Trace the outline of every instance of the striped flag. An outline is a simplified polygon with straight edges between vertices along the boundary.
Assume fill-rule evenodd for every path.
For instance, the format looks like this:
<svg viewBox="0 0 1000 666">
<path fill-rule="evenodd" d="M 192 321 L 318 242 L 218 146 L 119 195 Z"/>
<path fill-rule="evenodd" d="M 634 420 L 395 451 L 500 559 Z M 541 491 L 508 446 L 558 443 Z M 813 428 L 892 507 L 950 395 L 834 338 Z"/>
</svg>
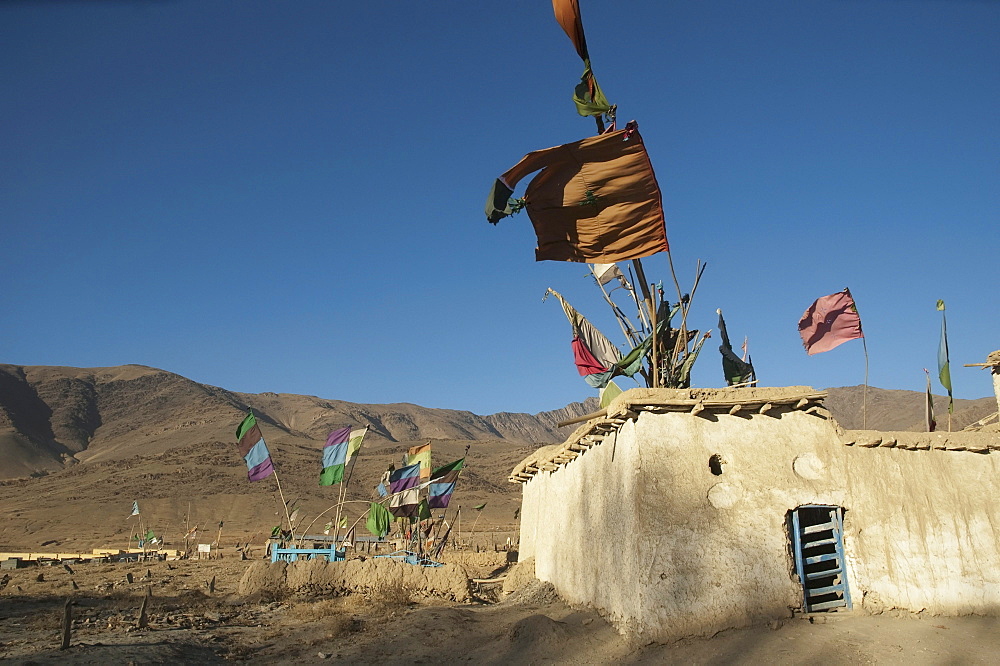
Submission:
<svg viewBox="0 0 1000 666">
<path fill-rule="evenodd" d="M 436 469 L 431 476 L 428 492 L 428 504 L 430 508 L 447 508 L 466 458 L 463 458 Z"/>
<path fill-rule="evenodd" d="M 420 478 L 420 464 L 416 463 L 392 471 L 389 478 L 390 484 L 390 493 L 395 494 L 418 486 Z"/>
<path fill-rule="evenodd" d="M 418 509 L 420 502 L 418 488 L 414 487 L 397 493 L 391 498 L 388 509 L 393 516 L 397 518 L 404 517 L 412 517 L 417 515 Z"/>
<path fill-rule="evenodd" d="M 949 413 L 953 413 L 954 409 L 954 404 L 950 371 L 950 363 L 946 329 L 945 306 L 945 301 L 938 299 L 936 309 L 942 312 L 942 317 L 941 336 L 939 344 L 938 357 L 938 363 L 939 379 L 942 386 L 947 390 L 949 398 Z"/>
<path fill-rule="evenodd" d="M 429 479 L 431 475 L 431 443 L 408 448 L 407 465 L 411 465 L 416 463 L 420 463 L 420 479 L 423 480 Z"/>
<path fill-rule="evenodd" d="M 133 506 L 132 511 L 129 517 L 133 516 L 140 515 L 139 505 L 138 504 L 137 500 L 133 502 Z"/>
<path fill-rule="evenodd" d="M 322 470 L 319 481 L 319 486 L 329 486 L 343 481 L 345 469 L 360 448 L 368 427 L 354 430 L 349 427 L 344 427 L 330 432 L 323 449 Z"/>
<path fill-rule="evenodd" d="M 251 410 L 238 427 L 236 435 L 238 442 L 239 451 L 244 458 L 248 467 L 248 478 L 251 482 L 262 480 L 274 473 L 274 469 L 270 454 L 255 418 Z"/>
</svg>

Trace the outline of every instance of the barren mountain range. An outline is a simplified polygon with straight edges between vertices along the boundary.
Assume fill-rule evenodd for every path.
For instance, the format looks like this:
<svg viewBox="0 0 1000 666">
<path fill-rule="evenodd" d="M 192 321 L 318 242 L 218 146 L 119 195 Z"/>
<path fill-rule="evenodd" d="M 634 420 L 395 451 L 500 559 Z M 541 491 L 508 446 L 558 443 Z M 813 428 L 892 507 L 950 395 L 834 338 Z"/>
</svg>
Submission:
<svg viewBox="0 0 1000 666">
<path fill-rule="evenodd" d="M 287 503 L 303 507 L 303 515 L 315 516 L 335 501 L 335 490 L 317 485 L 320 450 L 329 430 L 346 425 L 371 427 L 347 494 L 360 513 L 382 471 L 415 443 L 433 442 L 434 464 L 443 464 L 470 452 L 455 501 L 468 507 L 488 502 L 481 524 L 497 529 L 512 528 L 520 492 L 505 480 L 515 464 L 538 446 L 563 441 L 573 427 L 557 428 L 557 422 L 597 410 L 595 398 L 538 414 L 504 413 L 481 416 L 467 411 L 426 408 L 411 404 L 361 404 L 293 394 L 245 394 L 201 384 L 169 372 L 138 365 L 100 368 L 0 365 L 0 480 L 0 502 L 5 506 L 7 522 L 0 529 L 0 548 L 29 547 L 51 539 L 67 547 L 88 547 L 127 537 L 129 527 L 125 520 L 133 499 L 143 501 L 144 513 L 164 531 L 178 533 L 187 522 L 204 525 L 221 523 L 246 538 L 281 522 L 274 482 L 249 483 L 235 443 L 235 431 L 247 408 L 253 408 L 280 473 Z M 843 427 L 888 430 L 923 430 L 924 395 L 918 392 L 867 388 L 867 415 L 863 415 L 864 386 L 829 389 L 828 407 Z M 957 430 L 996 411 L 993 397 L 957 401 L 951 429 Z M 947 398 L 935 399 L 939 429 L 947 428 Z"/>
<path fill-rule="evenodd" d="M 597 407 L 595 399 L 536 414 L 502 413 L 480 416 L 467 411 L 427 408 L 411 404 L 361 404 L 301 395 L 268 393 L 245 394 L 201 384 L 169 372 L 137 365 L 102 368 L 0 365 L 0 479 L 57 471 L 73 464 L 161 454 L 173 448 L 216 440 L 228 443 L 247 408 L 251 406 L 262 423 L 296 440 L 323 441 L 330 430 L 343 425 L 369 426 L 368 443 L 398 443 L 424 440 L 501 441 L 520 444 L 545 444 L 564 440 L 570 429 L 556 427 L 557 422 L 593 411 Z M 922 430 L 924 422 L 924 395 L 918 392 L 857 386 L 830 389 L 826 405 L 844 427 L 889 430 Z M 952 426 L 956 430 L 996 410 L 993 398 L 957 401 Z M 943 427 L 947 421 L 947 398 L 936 397 L 936 416 Z M 867 415 L 862 414 L 867 391 Z"/>
</svg>

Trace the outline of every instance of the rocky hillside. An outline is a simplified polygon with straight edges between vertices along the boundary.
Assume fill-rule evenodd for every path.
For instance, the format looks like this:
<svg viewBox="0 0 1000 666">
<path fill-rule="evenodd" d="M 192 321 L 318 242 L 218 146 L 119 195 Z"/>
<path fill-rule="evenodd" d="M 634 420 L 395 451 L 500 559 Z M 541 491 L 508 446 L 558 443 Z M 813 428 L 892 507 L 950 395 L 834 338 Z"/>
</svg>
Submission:
<svg viewBox="0 0 1000 666">
<path fill-rule="evenodd" d="M 884 389 L 860 386 L 829 388 L 825 404 L 840 424 L 847 429 L 861 429 L 866 421 L 869 429 L 888 431 L 925 431 L 925 394 L 921 392 Z M 997 411 L 997 403 L 994 397 L 972 400 L 956 400 L 952 421 L 952 430 L 959 430 Z M 948 430 L 948 396 L 934 396 L 934 411 L 939 430 Z"/>
<path fill-rule="evenodd" d="M 370 426 L 369 445 L 420 440 L 494 440 L 522 444 L 540 444 L 561 441 L 566 434 L 554 426 L 558 421 L 596 410 L 595 401 L 576 403 L 555 411 L 536 414 L 501 413 L 482 417 L 466 411 L 423 408 L 412 404 L 366 405 L 292 394 L 245 394 L 197 383 L 175 374 L 139 365 L 99 368 L 0 365 L 0 479 L 54 471 L 79 462 L 96 462 L 159 454 L 171 449 L 206 442 L 228 442 L 249 406 L 262 422 L 291 441 L 322 441 L 331 429 L 345 425 Z"/>
<path fill-rule="evenodd" d="M 244 394 L 198 383 L 175 374 L 140 365 L 99 368 L 0 365 L 0 478 L 14 478 L 55 471 L 79 463 L 92 463 L 161 454 L 169 450 L 210 442 L 232 442 L 234 430 L 248 407 L 253 408 L 271 438 L 280 437 L 298 445 L 313 447 L 332 429 L 346 425 L 369 426 L 368 446 L 424 440 L 447 441 L 494 441 L 514 445 L 538 445 L 562 441 L 570 430 L 556 428 L 558 422 L 596 410 L 596 399 L 537 414 L 503 413 L 482 416 L 466 411 L 426 408 L 411 404 L 360 404 L 293 394 Z M 871 388 L 867 389 L 867 427 L 884 430 L 923 430 L 924 394 L 917 392 Z M 861 428 L 864 422 L 864 386 L 829 389 L 827 405 L 838 421 L 847 428 Z M 971 401 L 957 401 L 951 427 L 957 430 L 997 410 L 993 397 Z M 947 399 L 938 397 L 935 405 L 940 429 L 947 428 Z"/>
</svg>

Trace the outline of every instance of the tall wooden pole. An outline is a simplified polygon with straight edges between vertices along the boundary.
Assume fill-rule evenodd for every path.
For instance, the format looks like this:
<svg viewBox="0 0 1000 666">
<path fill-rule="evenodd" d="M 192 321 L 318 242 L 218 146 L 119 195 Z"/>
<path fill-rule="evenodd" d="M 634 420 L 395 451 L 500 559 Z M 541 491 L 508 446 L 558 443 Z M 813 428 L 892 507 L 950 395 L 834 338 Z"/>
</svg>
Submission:
<svg viewBox="0 0 1000 666">
<path fill-rule="evenodd" d="M 661 383 L 659 367 L 660 360 L 659 356 L 658 339 L 658 335 L 657 331 L 658 325 L 655 300 L 649 303 L 650 319 L 652 323 L 652 341 L 650 355 L 653 388 L 659 388 Z M 655 289 L 654 285 L 650 285 L 651 292 Z"/>
<path fill-rule="evenodd" d="M 336 545 L 340 535 L 342 507 L 347 498 L 347 488 L 350 482 L 356 462 L 357 455 L 354 455 L 349 463 L 350 469 L 346 470 L 346 477 L 342 484 L 340 498 L 341 508 L 338 509 L 335 530 L 334 545 Z M 366 425 L 362 437 L 362 443 L 370 427 Z M 348 446 L 348 452 L 350 449 L 350 437 L 349 435 Z"/>
<path fill-rule="evenodd" d="M 288 509 L 287 503 L 284 497 L 276 467 L 274 470 L 274 476 L 279 494 L 284 510 L 286 516 L 286 520 L 289 527 L 289 533 L 293 530 Z M 273 467 L 273 460 L 272 465 Z"/>
</svg>

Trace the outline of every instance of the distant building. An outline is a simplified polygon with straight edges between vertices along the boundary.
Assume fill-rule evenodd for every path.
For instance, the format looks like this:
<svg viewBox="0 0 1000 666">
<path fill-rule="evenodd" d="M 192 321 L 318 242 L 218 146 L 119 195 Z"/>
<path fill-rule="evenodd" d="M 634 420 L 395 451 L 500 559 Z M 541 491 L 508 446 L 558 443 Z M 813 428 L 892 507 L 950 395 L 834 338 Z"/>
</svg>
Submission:
<svg viewBox="0 0 1000 666">
<path fill-rule="evenodd" d="M 873 613 L 893 609 L 940 614 L 996 614 L 1000 608 L 1000 459 L 1000 434 L 984 432 L 935 433 L 844 431 L 821 405 L 826 394 L 807 387 L 725 389 L 633 389 L 619 396 L 603 415 L 580 426 L 564 444 L 541 448 L 514 468 L 510 480 L 523 485 L 519 558 L 534 558 L 536 578 L 551 582 L 568 602 L 595 607 L 622 632 L 652 641 L 699 635 L 790 615 L 791 611 L 820 611 L 852 607 Z"/>
</svg>

